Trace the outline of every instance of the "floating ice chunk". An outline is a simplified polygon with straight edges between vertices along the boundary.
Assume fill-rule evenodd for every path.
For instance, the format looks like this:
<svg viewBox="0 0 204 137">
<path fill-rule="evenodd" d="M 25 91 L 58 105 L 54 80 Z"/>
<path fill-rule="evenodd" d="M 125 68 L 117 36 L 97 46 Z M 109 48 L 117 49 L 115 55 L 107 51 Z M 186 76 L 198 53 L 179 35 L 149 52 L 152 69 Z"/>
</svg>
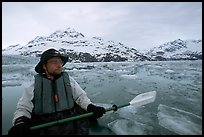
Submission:
<svg viewBox="0 0 204 137">
<path fill-rule="evenodd" d="M 157 115 L 159 122 L 160 125 L 178 134 L 183 135 L 201 135 L 202 133 L 202 118 L 192 113 L 184 111 L 184 110 L 179 109 L 175 108 L 160 104 L 158 107 L 159 112 L 158 113 Z"/>
<path fill-rule="evenodd" d="M 129 120 L 125 119 L 120 119 L 116 120 L 112 122 L 108 123 L 108 126 L 115 134 L 120 135 L 145 135 L 150 134 L 151 130 L 152 132 L 153 127 L 151 126 L 149 126 L 145 124 L 134 121 Z"/>
<path fill-rule="evenodd" d="M 155 66 L 155 68 L 160 69 L 164 68 L 161 66 Z"/>
<path fill-rule="evenodd" d="M 2 87 L 11 86 L 21 86 L 22 85 L 22 81 L 2 81 Z"/>
<path fill-rule="evenodd" d="M 137 75 L 131 75 L 123 74 L 125 75 L 121 75 L 121 77 L 129 79 L 136 79 L 137 77 Z"/>
<path fill-rule="evenodd" d="M 170 69 L 168 69 L 164 72 L 167 73 L 175 73 L 175 71 Z"/>
<path fill-rule="evenodd" d="M 115 113 L 116 113 L 122 118 L 132 120 L 130 121 L 135 121 L 145 123 L 151 123 L 152 121 L 151 117 L 150 119 L 151 112 L 147 112 L 143 111 L 141 115 L 141 110 L 145 110 L 145 106 L 143 106 L 137 107 L 137 108 L 131 105 L 129 105 L 129 106 L 118 109 Z"/>
<path fill-rule="evenodd" d="M 145 109 L 144 106 L 142 106 L 138 108 L 135 107 L 131 105 L 126 107 L 125 107 L 118 110 L 115 112 L 122 118 L 123 118 L 131 120 L 140 122 L 145 123 L 151 122 L 151 120 L 148 115 L 148 112 L 144 112 L 141 114 L 140 115 L 141 109 L 143 110 Z"/>
<path fill-rule="evenodd" d="M 121 70 L 117 70 L 116 72 L 121 74 L 122 73 L 126 73 L 131 72 L 123 69 L 119 69 Z"/>
<path fill-rule="evenodd" d="M 122 117 L 128 119 L 132 119 L 136 116 L 137 110 L 138 109 L 133 106 L 129 105 L 130 106 L 124 107 L 122 108 L 117 110 L 116 113 L 118 113 L 120 117 Z"/>
</svg>

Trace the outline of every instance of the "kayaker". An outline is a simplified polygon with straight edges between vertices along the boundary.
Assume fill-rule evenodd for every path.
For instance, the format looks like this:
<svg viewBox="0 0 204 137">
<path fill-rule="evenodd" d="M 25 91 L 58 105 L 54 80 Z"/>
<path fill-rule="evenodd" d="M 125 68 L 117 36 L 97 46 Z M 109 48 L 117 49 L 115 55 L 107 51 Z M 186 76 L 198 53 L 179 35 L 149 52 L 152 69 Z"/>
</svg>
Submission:
<svg viewBox="0 0 204 137">
<path fill-rule="evenodd" d="M 45 128 L 40 129 L 35 131 L 31 131 L 28 129 L 32 126 L 54 121 L 89 112 L 93 112 L 94 115 L 91 117 L 96 119 L 101 117 L 105 112 L 104 107 L 98 106 L 96 105 L 88 98 L 86 93 L 75 80 L 64 71 L 62 71 L 63 66 L 67 63 L 68 57 L 62 54 L 58 51 L 52 48 L 43 52 L 40 59 L 40 62 L 36 65 L 35 70 L 38 74 L 35 75 L 32 84 L 27 88 L 18 102 L 16 111 L 15 111 L 12 123 L 13 124 L 8 133 L 10 135 L 27 135 L 25 134 L 39 135 L 85 135 L 89 134 L 89 119 L 86 118 L 62 124 L 59 124 L 51 127 Z"/>
</svg>

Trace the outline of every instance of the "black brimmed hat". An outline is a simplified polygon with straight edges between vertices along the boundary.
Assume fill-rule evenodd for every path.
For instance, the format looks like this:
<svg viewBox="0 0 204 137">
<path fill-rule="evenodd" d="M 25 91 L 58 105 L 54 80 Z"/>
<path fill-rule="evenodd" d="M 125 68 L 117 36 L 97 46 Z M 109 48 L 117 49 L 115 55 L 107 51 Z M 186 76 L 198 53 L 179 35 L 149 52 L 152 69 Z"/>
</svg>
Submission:
<svg viewBox="0 0 204 137">
<path fill-rule="evenodd" d="M 45 51 L 44 51 L 41 56 L 40 61 L 37 65 L 36 64 L 35 71 L 38 73 L 43 73 L 45 72 L 43 68 L 43 64 L 47 62 L 47 60 L 53 57 L 60 57 L 63 63 L 62 66 L 63 66 L 67 63 L 68 59 L 68 57 L 64 55 L 60 54 L 60 52 L 54 49 L 49 49 Z"/>
</svg>

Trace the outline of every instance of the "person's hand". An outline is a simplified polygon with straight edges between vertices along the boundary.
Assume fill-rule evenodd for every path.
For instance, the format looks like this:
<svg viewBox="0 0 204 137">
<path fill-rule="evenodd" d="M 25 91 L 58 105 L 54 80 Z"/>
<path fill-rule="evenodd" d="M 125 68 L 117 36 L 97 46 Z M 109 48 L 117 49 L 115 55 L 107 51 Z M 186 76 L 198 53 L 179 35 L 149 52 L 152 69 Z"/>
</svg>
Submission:
<svg viewBox="0 0 204 137">
<path fill-rule="evenodd" d="M 28 135 L 29 133 L 29 126 L 30 128 L 29 123 L 29 119 L 27 117 L 23 116 L 19 118 L 16 120 L 16 121 L 14 126 L 12 127 L 11 128 L 8 132 L 8 135 Z"/>
<path fill-rule="evenodd" d="M 98 118 L 102 117 L 103 115 L 104 113 L 105 115 L 105 108 L 104 107 L 96 106 L 92 104 L 89 104 L 87 108 L 88 113 L 89 112 L 93 112 L 94 116 L 93 114 L 93 117 Z"/>
</svg>

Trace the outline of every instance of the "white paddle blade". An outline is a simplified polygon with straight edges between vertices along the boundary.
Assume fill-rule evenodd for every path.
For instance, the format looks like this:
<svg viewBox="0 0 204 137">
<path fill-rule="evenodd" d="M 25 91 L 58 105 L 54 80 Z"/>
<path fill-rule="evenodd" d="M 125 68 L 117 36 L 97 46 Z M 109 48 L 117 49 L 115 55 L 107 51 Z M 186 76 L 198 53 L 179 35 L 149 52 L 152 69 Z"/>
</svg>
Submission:
<svg viewBox="0 0 204 137">
<path fill-rule="evenodd" d="M 129 102 L 131 106 L 132 105 L 136 107 L 138 107 L 155 101 L 156 95 L 156 91 L 151 91 L 149 92 L 143 93 L 138 95 L 132 100 Z"/>
</svg>

